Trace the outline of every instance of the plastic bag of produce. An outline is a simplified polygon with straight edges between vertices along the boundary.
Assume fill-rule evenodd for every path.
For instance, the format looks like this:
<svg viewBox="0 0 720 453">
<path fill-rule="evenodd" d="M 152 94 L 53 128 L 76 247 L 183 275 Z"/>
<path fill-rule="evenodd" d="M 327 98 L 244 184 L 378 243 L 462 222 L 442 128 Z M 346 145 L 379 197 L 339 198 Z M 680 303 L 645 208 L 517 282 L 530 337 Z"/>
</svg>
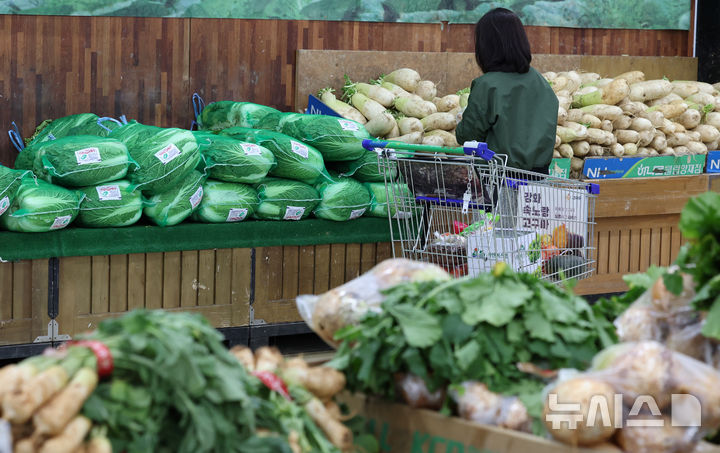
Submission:
<svg viewBox="0 0 720 453">
<path fill-rule="evenodd" d="M 307 218 L 320 201 L 320 196 L 315 188 L 307 184 L 296 181 L 272 178 L 268 178 L 256 187 L 258 195 L 259 204 L 255 214 L 256 218 L 268 220 L 299 220 Z"/>
<path fill-rule="evenodd" d="M 405 218 L 411 215 L 418 208 L 408 186 L 402 183 L 396 183 L 392 184 L 386 189 L 385 183 L 364 183 L 371 196 L 371 206 L 367 215 L 377 217 L 388 217 L 388 209 L 390 212 L 390 216 L 394 218 Z M 388 194 L 390 198 L 388 202 Z"/>
<path fill-rule="evenodd" d="M 332 168 L 339 172 L 344 176 L 349 176 L 363 182 L 384 182 L 385 180 L 392 181 L 397 177 L 397 163 L 393 160 L 386 159 L 379 162 L 378 153 L 371 151 L 365 151 L 361 157 L 352 161 L 339 162 L 332 164 Z"/>
<path fill-rule="evenodd" d="M 242 142 L 231 137 L 203 132 L 194 132 L 195 136 L 205 159 L 206 168 L 210 178 L 228 182 L 254 184 L 262 181 L 276 164 L 276 160 L 272 152 L 266 148 L 253 143 Z"/>
<path fill-rule="evenodd" d="M 258 129 L 275 129 L 276 126 L 282 112 L 267 106 L 247 102 L 219 101 L 210 104 L 204 107 L 198 118 L 198 122 L 201 129 L 206 130 L 218 131 L 232 127 L 244 127 Z"/>
<path fill-rule="evenodd" d="M 33 165 L 33 170 L 38 177 L 54 184 L 69 187 L 79 187 L 99 184 L 124 178 L 132 162 L 125 144 L 115 139 L 84 135 L 77 135 L 44 142 L 36 148 Z"/>
<path fill-rule="evenodd" d="M 322 156 L 318 150 L 289 136 L 275 132 L 245 128 L 233 128 L 222 130 L 221 134 L 229 136 L 239 140 L 256 144 L 270 150 L 276 158 L 277 165 L 270 170 L 269 174 L 274 177 L 297 180 L 312 185 L 318 182 L 329 178 Z"/>
<path fill-rule="evenodd" d="M 22 232 L 45 232 L 64 228 L 70 224 L 77 216 L 82 198 L 78 193 L 34 178 L 24 178 L 19 187 L 14 201 L 0 218 L 0 223 L 5 228 L 11 231 Z"/>
<path fill-rule="evenodd" d="M 38 143 L 73 135 L 84 135 L 103 136 L 107 135 L 107 131 L 98 124 L 99 117 L 92 113 L 81 113 L 50 120 L 43 121 L 36 129 L 33 135 L 27 141 L 28 146 Z"/>
<path fill-rule="evenodd" d="M 203 197 L 203 184 L 207 176 L 197 171 L 193 171 L 179 185 L 165 192 L 156 194 L 149 198 L 143 212 L 154 224 L 161 226 L 172 226 L 180 223 L 187 218 L 197 209 L 201 202 Z"/>
<path fill-rule="evenodd" d="M 531 427 L 531 420 L 525 406 L 517 397 L 505 396 L 491 392 L 484 383 L 469 381 L 461 384 L 459 389 L 451 389 L 449 393 L 457 405 L 458 413 L 461 418 L 485 425 L 493 425 L 515 430 L 529 432 Z"/>
<path fill-rule="evenodd" d="M 144 205 L 141 191 L 130 191 L 131 183 L 126 180 L 122 180 L 77 189 L 85 195 L 81 204 L 76 223 L 87 227 L 122 227 L 131 225 L 137 222 L 141 217 Z"/>
<path fill-rule="evenodd" d="M 170 190 L 185 180 L 202 159 L 197 142 L 192 132 L 186 130 L 174 128 L 161 128 L 132 122 L 114 130 L 109 136 L 123 142 L 127 147 L 131 157 L 138 165 L 131 168 L 128 174 L 128 178 L 134 186 L 149 194 L 154 195 Z"/>
<path fill-rule="evenodd" d="M 257 191 L 253 188 L 244 184 L 207 180 L 203 185 L 203 197 L 199 206 L 192 216 L 193 220 L 210 223 L 238 222 L 250 217 L 254 214 L 258 206 L 258 198 Z"/>
<path fill-rule="evenodd" d="M 361 217 L 370 208 L 370 195 L 367 189 L 360 183 L 351 178 L 343 177 L 332 175 L 332 180 L 321 183 L 315 186 L 321 198 L 320 202 L 313 212 L 316 217 L 329 220 L 340 221 L 346 221 Z"/>
<path fill-rule="evenodd" d="M 0 216 L 8 209 L 15 198 L 17 191 L 20 186 L 23 179 L 32 176 L 32 172 L 25 170 L 14 170 L 0 165 Z"/>
<path fill-rule="evenodd" d="M 333 116 L 292 113 L 283 114 L 277 127 L 278 131 L 316 148 L 322 155 L 325 161 L 351 161 L 361 158 L 366 151 L 362 146 L 362 140 L 372 138 L 363 125 L 354 121 Z"/>
<path fill-rule="evenodd" d="M 300 315 L 304 320 L 325 342 L 334 347 L 339 345 L 334 340 L 334 333 L 343 327 L 357 323 L 368 312 L 382 313 L 381 305 L 383 300 L 382 290 L 402 283 L 435 280 L 450 280 L 450 275 L 441 268 L 435 265 L 399 258 L 383 261 L 366 273 L 344 284 L 321 295 L 299 295 L 296 302 Z"/>
<path fill-rule="evenodd" d="M 586 373 L 560 372 L 558 381 L 547 389 L 544 422 L 555 439 L 574 445 L 589 446 L 615 439 L 621 449 L 628 453 L 677 453 L 691 451 L 704 436 L 720 427 L 720 373 L 711 367 L 681 353 L 673 351 L 657 342 L 647 341 L 632 343 L 623 343 L 610 347 L 596 355 L 591 369 Z M 553 423 L 569 417 L 580 417 L 577 429 L 570 429 L 567 422 Z M 563 408 L 562 404 L 576 404 L 577 410 Z"/>
</svg>

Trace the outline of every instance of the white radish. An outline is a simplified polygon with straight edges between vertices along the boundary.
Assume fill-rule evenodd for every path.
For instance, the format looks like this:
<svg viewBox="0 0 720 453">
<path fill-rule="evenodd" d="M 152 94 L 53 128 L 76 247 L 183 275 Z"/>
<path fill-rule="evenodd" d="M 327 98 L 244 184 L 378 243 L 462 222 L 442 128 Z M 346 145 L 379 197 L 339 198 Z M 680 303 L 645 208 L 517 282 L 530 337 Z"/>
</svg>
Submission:
<svg viewBox="0 0 720 453">
<path fill-rule="evenodd" d="M 692 129 L 696 127 L 700 124 L 702 117 L 701 113 L 697 110 L 689 109 L 678 116 L 676 121 L 683 125 L 687 129 Z"/>
<path fill-rule="evenodd" d="M 570 109 L 568 110 L 567 111 L 567 117 L 566 121 L 578 122 L 578 123 L 582 122 L 582 118 L 585 114 L 582 110 L 578 109 Z"/>
<path fill-rule="evenodd" d="M 707 143 L 715 141 L 720 139 L 720 132 L 716 127 L 706 124 L 701 124 L 696 127 L 695 131 L 699 133 L 700 137 L 700 141 Z"/>
<path fill-rule="evenodd" d="M 563 158 L 569 158 L 573 157 L 574 153 L 572 146 L 566 143 L 562 143 L 558 148 L 558 150 L 560 154 Z"/>
<path fill-rule="evenodd" d="M 596 104 L 581 108 L 585 113 L 589 113 L 597 117 L 602 120 L 609 119 L 607 120 L 613 121 L 619 118 L 623 115 L 623 111 L 620 107 L 603 104 Z"/>
<path fill-rule="evenodd" d="M 612 132 L 614 129 L 613 122 L 612 122 L 609 120 L 603 120 L 600 128 L 608 132 Z"/>
<path fill-rule="evenodd" d="M 678 101 L 682 101 L 684 98 L 674 93 L 671 93 L 661 98 L 650 101 L 648 103 L 649 106 L 663 105 Z"/>
<path fill-rule="evenodd" d="M 383 88 L 391 92 L 397 97 L 408 97 L 421 99 L 420 97 L 403 89 L 403 88 L 393 83 L 386 81 L 381 81 L 383 82 L 379 85 Z"/>
<path fill-rule="evenodd" d="M 566 122 L 564 126 L 557 126 L 556 133 L 560 138 L 563 143 L 568 143 L 573 141 L 582 140 L 587 137 L 587 127 L 581 124 L 572 122 Z"/>
<path fill-rule="evenodd" d="M 720 112 L 708 112 L 705 116 L 704 120 L 704 124 L 706 124 L 714 127 L 718 129 L 720 129 Z"/>
<path fill-rule="evenodd" d="M 338 100 L 332 92 L 332 89 L 326 88 L 320 92 L 320 97 L 322 102 L 346 119 L 353 120 L 362 124 L 366 124 L 367 120 L 361 112 L 352 106 L 342 101 Z"/>
<path fill-rule="evenodd" d="M 419 118 L 423 118 L 437 112 L 436 106 L 431 102 L 405 97 L 398 97 L 395 101 L 395 108 L 407 116 Z"/>
<path fill-rule="evenodd" d="M 355 88 L 358 92 L 377 102 L 385 107 L 391 107 L 396 96 L 388 90 L 380 86 L 363 83 L 356 83 Z"/>
<path fill-rule="evenodd" d="M 597 117 L 593 115 L 585 113 L 582 117 L 580 122 L 579 123 L 584 125 L 588 127 L 596 128 L 600 128 L 602 124 L 602 121 Z"/>
<path fill-rule="evenodd" d="M 615 130 L 624 129 L 629 129 L 632 121 L 632 117 L 625 115 L 622 116 L 612 122 L 614 131 Z"/>
<path fill-rule="evenodd" d="M 393 138 L 394 141 L 398 141 L 411 144 L 421 144 L 423 139 L 423 132 L 419 131 L 414 131 L 407 134 L 404 134 L 398 137 Z"/>
<path fill-rule="evenodd" d="M 574 71 L 569 71 L 565 72 L 560 72 L 558 75 L 559 77 L 562 76 L 566 77 L 568 79 L 568 83 L 566 84 L 565 89 L 572 93 L 579 88 L 582 83 L 582 80 L 578 72 Z"/>
<path fill-rule="evenodd" d="M 566 76 L 557 75 L 550 83 L 553 91 L 557 93 L 561 91 L 566 90 L 568 86 L 571 82 Z"/>
<path fill-rule="evenodd" d="M 641 156 L 646 157 L 651 155 L 650 150 L 650 148 L 642 147 L 638 147 L 637 154 L 637 155 Z"/>
<path fill-rule="evenodd" d="M 672 84 L 666 80 L 653 80 L 649 81 L 639 82 L 630 85 L 630 92 L 628 96 L 630 100 L 644 102 L 660 98 L 665 96 L 672 92 Z"/>
<path fill-rule="evenodd" d="M 640 114 L 641 117 L 646 119 L 650 121 L 651 125 L 656 128 L 660 127 L 663 125 L 665 118 L 662 113 L 663 112 L 657 111 L 645 111 Z"/>
<path fill-rule="evenodd" d="M 622 144 L 617 143 L 611 147 L 610 148 L 611 154 L 616 157 L 622 157 L 625 153 L 625 148 Z"/>
<path fill-rule="evenodd" d="M 638 152 L 638 148 L 636 144 L 634 143 L 626 143 L 622 145 L 624 149 L 624 154 L 629 156 L 636 155 Z"/>
<path fill-rule="evenodd" d="M 701 110 L 705 105 L 712 105 L 713 109 L 715 106 L 715 96 L 707 93 L 700 92 L 689 96 L 685 100 L 688 102 L 694 103 L 698 105 Z"/>
<path fill-rule="evenodd" d="M 700 133 L 694 130 L 686 130 L 685 134 L 686 133 L 690 139 L 690 141 L 702 141 Z"/>
<path fill-rule="evenodd" d="M 649 108 L 648 111 L 658 111 L 662 113 L 665 118 L 669 119 L 673 119 L 679 116 L 683 113 L 688 109 L 688 104 L 684 102 L 677 101 L 669 104 L 659 105 Z"/>
<path fill-rule="evenodd" d="M 678 133 L 682 132 L 686 132 L 686 128 L 680 123 L 676 122 L 673 122 L 673 126 L 675 127 L 675 132 Z"/>
<path fill-rule="evenodd" d="M 423 99 L 427 101 L 431 101 L 435 98 L 437 94 L 437 90 L 436 85 L 432 81 L 426 80 L 422 80 L 417 83 L 414 93 L 421 97 Z"/>
<path fill-rule="evenodd" d="M 700 91 L 698 86 L 692 82 L 686 81 L 681 81 L 677 80 L 672 82 L 673 90 L 672 88 L 672 93 L 681 98 L 686 98 Z"/>
<path fill-rule="evenodd" d="M 710 150 L 720 150 L 720 139 L 706 144 L 709 151 Z"/>
<path fill-rule="evenodd" d="M 582 172 L 584 165 L 584 159 L 577 157 L 572 157 L 571 162 L 571 170 L 578 172 Z"/>
<path fill-rule="evenodd" d="M 603 156 L 604 152 L 604 148 L 600 145 L 596 144 L 590 144 L 589 149 L 588 156 L 597 156 L 595 157 Z"/>
<path fill-rule="evenodd" d="M 579 75 L 582 84 L 589 84 L 595 82 L 600 79 L 600 75 L 596 73 L 592 72 L 581 72 Z"/>
<path fill-rule="evenodd" d="M 573 154 L 577 157 L 585 157 L 589 153 L 590 145 L 587 141 L 575 141 L 570 144 L 573 150 Z"/>
<path fill-rule="evenodd" d="M 653 149 L 661 150 L 667 148 L 667 140 L 665 136 L 663 135 L 656 135 L 650 143 L 650 147 L 655 148 Z"/>
<path fill-rule="evenodd" d="M 676 155 L 674 148 L 670 147 L 664 147 L 666 148 L 659 149 L 660 155 Z"/>
<path fill-rule="evenodd" d="M 637 115 L 647 110 L 647 106 L 641 102 L 628 101 L 620 104 L 621 109 L 628 115 Z"/>
<path fill-rule="evenodd" d="M 649 130 L 643 130 L 638 133 L 638 140 L 637 144 L 642 147 L 645 146 L 649 145 L 655 137 L 654 132 L 655 131 Z"/>
<path fill-rule="evenodd" d="M 559 106 L 558 109 L 558 113 L 557 120 L 558 124 L 562 123 L 566 121 L 567 121 L 567 110 L 561 106 Z"/>
<path fill-rule="evenodd" d="M 377 102 L 360 93 L 356 93 L 352 95 L 351 100 L 352 105 L 356 108 L 369 120 L 377 116 L 383 115 L 387 109 Z"/>
<path fill-rule="evenodd" d="M 413 117 L 403 117 L 397 121 L 399 129 L 400 135 L 405 135 L 409 134 L 413 132 L 423 132 L 424 130 L 422 122 L 418 119 Z"/>
<path fill-rule="evenodd" d="M 455 135 L 450 133 L 447 131 L 440 129 L 435 129 L 437 130 L 432 130 L 424 134 L 424 138 L 431 137 L 439 137 L 444 141 L 442 146 L 449 147 L 458 147 L 460 146 L 457 141 Z"/>
<path fill-rule="evenodd" d="M 542 74 L 545 79 L 549 81 L 550 81 L 554 80 L 557 76 L 557 73 L 550 71 L 549 71 Z"/>
<path fill-rule="evenodd" d="M 667 137 L 667 146 L 672 147 L 685 146 L 689 143 L 690 139 L 687 134 L 681 132 L 679 133 L 676 132 Z"/>
<path fill-rule="evenodd" d="M 638 117 L 631 120 L 630 129 L 640 132 L 640 131 L 649 130 L 653 129 L 653 124 L 647 119 Z"/>
<path fill-rule="evenodd" d="M 556 159 L 562 158 L 562 157 L 557 149 L 554 149 L 553 152 L 553 158 L 558 158 Z"/>
<path fill-rule="evenodd" d="M 429 115 L 421 119 L 421 122 L 425 131 L 435 130 L 439 129 L 444 130 L 451 130 L 455 128 L 457 124 L 457 121 L 455 116 L 449 113 L 443 112 L 438 112 Z"/>
<path fill-rule="evenodd" d="M 410 92 L 414 92 L 418 84 L 422 80 L 418 72 L 409 68 L 400 68 L 388 74 L 384 78 L 384 80 L 393 83 Z"/>
<path fill-rule="evenodd" d="M 684 145 L 680 145 L 675 147 L 674 148 L 674 154 L 677 155 L 686 155 L 690 153 L 690 149 L 686 146 Z"/>
<path fill-rule="evenodd" d="M 610 132 L 601 129 L 595 128 L 588 128 L 586 141 L 592 144 L 595 144 L 609 146 L 616 142 L 614 135 Z"/>
<path fill-rule="evenodd" d="M 443 137 L 436 135 L 424 135 L 421 143 L 425 145 L 436 146 L 440 147 L 444 146 L 445 141 Z"/>
<path fill-rule="evenodd" d="M 613 133 L 616 138 L 618 143 L 622 144 L 631 143 L 637 143 L 639 139 L 639 132 L 632 130 L 615 130 Z"/>
<path fill-rule="evenodd" d="M 365 128 L 371 136 L 376 137 L 385 137 L 396 126 L 396 122 L 392 115 L 388 111 L 376 116 L 371 119 L 365 124 Z"/>
<path fill-rule="evenodd" d="M 619 75 L 614 78 L 617 79 L 625 79 L 631 85 L 635 83 L 640 82 L 645 80 L 645 74 L 641 71 L 630 71 Z"/>
<path fill-rule="evenodd" d="M 706 145 L 704 143 L 696 141 L 691 141 L 686 145 L 690 153 L 695 154 L 707 154 L 708 149 Z"/>
<path fill-rule="evenodd" d="M 667 119 L 663 119 L 663 124 L 659 127 L 657 128 L 667 135 L 669 135 L 675 133 L 676 129 L 675 127 L 675 123 Z"/>
<path fill-rule="evenodd" d="M 389 133 L 386 134 L 385 138 L 388 139 L 394 139 L 400 136 L 399 129 L 396 121 L 393 117 L 393 120 L 395 123 L 392 129 Z"/>
<path fill-rule="evenodd" d="M 558 148 L 561 144 L 562 142 L 559 136 L 557 135 L 556 134 L 555 144 L 554 148 Z"/>
<path fill-rule="evenodd" d="M 450 94 L 441 98 L 437 98 L 433 99 L 433 102 L 436 106 L 438 112 L 448 112 L 459 106 L 459 101 L 461 97 L 456 94 Z"/>
<path fill-rule="evenodd" d="M 645 148 L 649 151 L 649 155 L 652 156 L 656 156 L 660 154 L 658 151 L 652 148 Z"/>
</svg>

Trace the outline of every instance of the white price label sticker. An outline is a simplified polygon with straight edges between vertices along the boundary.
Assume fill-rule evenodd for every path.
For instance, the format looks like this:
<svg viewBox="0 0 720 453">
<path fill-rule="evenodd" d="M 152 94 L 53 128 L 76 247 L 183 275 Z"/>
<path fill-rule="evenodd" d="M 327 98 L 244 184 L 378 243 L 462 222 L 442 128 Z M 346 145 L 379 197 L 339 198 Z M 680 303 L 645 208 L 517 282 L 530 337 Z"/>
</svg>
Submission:
<svg viewBox="0 0 720 453">
<path fill-rule="evenodd" d="M 196 191 L 190 198 L 190 202 L 193 209 L 197 207 L 200 203 L 203 197 L 203 188 L 201 185 Z"/>
<path fill-rule="evenodd" d="M 0 199 L 0 215 L 1 215 L 8 209 L 10 204 L 9 201 L 9 197 L 7 196 L 3 197 L 5 198 Z"/>
<path fill-rule="evenodd" d="M 122 198 L 120 189 L 118 185 L 105 185 L 96 187 L 96 192 L 97 190 L 99 200 L 102 201 L 121 200 Z"/>
<path fill-rule="evenodd" d="M 240 145 L 243 149 L 244 153 L 246 156 L 257 155 L 261 155 L 262 153 L 261 149 L 258 145 L 254 144 L 244 143 Z"/>
<path fill-rule="evenodd" d="M 366 209 L 367 208 L 361 208 L 363 209 L 352 210 L 350 214 L 350 220 L 352 220 L 360 217 L 365 213 Z"/>
<path fill-rule="evenodd" d="M 247 217 L 248 209 L 244 208 L 233 208 L 229 210 L 228 216 L 226 222 L 238 222 L 243 220 Z"/>
<path fill-rule="evenodd" d="M 180 149 L 176 145 L 171 143 L 161 150 L 155 153 L 155 157 L 159 160 L 164 164 L 168 163 L 180 155 L 181 153 Z"/>
<path fill-rule="evenodd" d="M 51 226 L 51 230 L 54 230 L 63 228 L 69 225 L 69 224 L 71 220 L 72 216 L 68 215 L 66 216 L 62 216 L 56 217 L 52 225 Z"/>
<path fill-rule="evenodd" d="M 301 207 L 287 206 L 285 214 L 283 218 L 285 220 L 301 220 L 305 212 L 305 208 Z"/>
<path fill-rule="evenodd" d="M 102 160 L 99 151 L 98 147 L 92 147 L 75 151 L 75 155 L 78 165 L 82 165 L 101 162 Z"/>
<path fill-rule="evenodd" d="M 291 151 L 306 159 L 308 158 L 309 154 L 309 148 L 305 145 L 301 143 L 291 140 Z"/>
<path fill-rule="evenodd" d="M 346 131 L 359 131 L 360 129 L 358 124 L 352 121 L 340 119 L 338 121 L 341 126 L 342 129 Z"/>
</svg>

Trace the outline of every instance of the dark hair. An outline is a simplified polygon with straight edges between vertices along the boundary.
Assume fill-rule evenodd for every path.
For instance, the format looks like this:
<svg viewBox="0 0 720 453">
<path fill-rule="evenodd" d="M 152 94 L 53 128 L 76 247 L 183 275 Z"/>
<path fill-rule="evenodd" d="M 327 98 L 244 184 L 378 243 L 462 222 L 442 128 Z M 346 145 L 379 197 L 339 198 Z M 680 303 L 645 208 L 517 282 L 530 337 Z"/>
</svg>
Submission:
<svg viewBox="0 0 720 453">
<path fill-rule="evenodd" d="M 483 72 L 511 72 L 524 73 L 528 72 L 532 58 L 528 39 L 522 23 L 516 14 L 506 8 L 495 8 L 480 18 L 475 27 L 475 56 L 478 65 Z"/>
</svg>

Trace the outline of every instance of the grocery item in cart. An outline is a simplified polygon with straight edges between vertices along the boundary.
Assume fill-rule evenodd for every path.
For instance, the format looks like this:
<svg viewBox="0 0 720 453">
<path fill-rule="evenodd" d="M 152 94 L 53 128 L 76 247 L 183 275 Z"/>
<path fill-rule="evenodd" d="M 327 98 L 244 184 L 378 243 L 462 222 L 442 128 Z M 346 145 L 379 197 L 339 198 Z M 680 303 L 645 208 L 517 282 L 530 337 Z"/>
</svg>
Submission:
<svg viewBox="0 0 720 453">
<path fill-rule="evenodd" d="M 326 342 L 335 348 L 339 345 L 334 340 L 334 333 L 343 327 L 354 324 L 361 320 L 366 313 L 370 311 L 380 313 L 383 296 L 381 291 L 401 283 L 437 280 L 449 280 L 450 276 L 441 268 L 435 265 L 398 258 L 384 261 L 373 268 L 368 272 L 344 284 L 321 295 L 302 295 L 297 298 L 298 311 L 305 322 Z"/>
</svg>

